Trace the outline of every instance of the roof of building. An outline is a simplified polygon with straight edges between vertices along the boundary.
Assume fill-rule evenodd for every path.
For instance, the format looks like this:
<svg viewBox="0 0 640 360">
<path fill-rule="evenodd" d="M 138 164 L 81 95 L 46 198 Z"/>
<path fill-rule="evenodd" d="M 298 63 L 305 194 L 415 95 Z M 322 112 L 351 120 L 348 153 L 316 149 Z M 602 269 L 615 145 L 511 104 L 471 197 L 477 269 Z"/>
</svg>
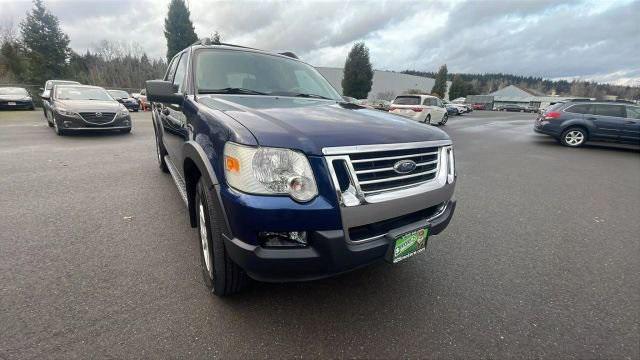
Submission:
<svg viewBox="0 0 640 360">
<path fill-rule="evenodd" d="M 533 93 L 522 89 L 514 85 L 510 85 L 501 89 L 489 94 L 490 95 L 504 97 L 517 97 L 522 98 L 526 97 L 535 96 Z"/>
</svg>

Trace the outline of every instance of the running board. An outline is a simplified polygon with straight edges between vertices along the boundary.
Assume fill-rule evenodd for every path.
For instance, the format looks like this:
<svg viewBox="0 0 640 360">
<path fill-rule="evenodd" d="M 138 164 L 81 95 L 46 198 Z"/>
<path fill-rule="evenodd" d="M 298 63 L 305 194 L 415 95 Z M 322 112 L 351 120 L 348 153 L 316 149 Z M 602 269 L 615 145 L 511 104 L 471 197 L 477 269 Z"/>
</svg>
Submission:
<svg viewBox="0 0 640 360">
<path fill-rule="evenodd" d="M 167 154 L 164 159 L 168 169 L 177 187 L 181 197 L 188 207 L 188 201 L 185 181 L 179 172 L 170 159 Z"/>
</svg>

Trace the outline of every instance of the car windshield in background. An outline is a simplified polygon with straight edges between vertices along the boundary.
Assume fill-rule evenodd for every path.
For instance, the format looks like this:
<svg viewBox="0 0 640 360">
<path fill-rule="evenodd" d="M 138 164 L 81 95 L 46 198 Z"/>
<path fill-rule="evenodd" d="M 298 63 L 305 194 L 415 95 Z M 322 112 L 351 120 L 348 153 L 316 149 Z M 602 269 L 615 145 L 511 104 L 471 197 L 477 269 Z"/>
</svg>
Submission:
<svg viewBox="0 0 640 360">
<path fill-rule="evenodd" d="M 56 98 L 59 100 L 96 100 L 113 101 L 112 97 L 103 89 L 99 88 L 79 87 L 66 86 L 62 87 L 56 87 Z"/>
<path fill-rule="evenodd" d="M 23 95 L 28 96 L 28 91 L 27 93 L 26 89 L 21 88 L 9 87 L 3 87 L 5 88 L 0 88 L 0 95 Z"/>
<path fill-rule="evenodd" d="M 340 96 L 330 84 L 312 67 L 302 62 L 278 56 L 244 51 L 234 51 L 209 49 L 200 51 L 197 55 L 196 64 L 196 82 L 199 93 L 222 93 L 235 94 L 292 96 L 325 98 L 335 100 L 340 100 Z"/>
<path fill-rule="evenodd" d="M 393 103 L 397 105 L 419 105 L 420 103 L 420 97 L 414 96 L 399 96 L 398 98 L 397 96 Z"/>
<path fill-rule="evenodd" d="M 73 84 L 79 84 L 78 82 L 72 81 L 48 81 L 45 85 L 45 90 L 51 90 L 54 85 Z"/>
<path fill-rule="evenodd" d="M 129 98 L 129 94 L 127 92 L 120 90 L 108 90 L 108 93 L 115 99 L 122 99 Z"/>
</svg>

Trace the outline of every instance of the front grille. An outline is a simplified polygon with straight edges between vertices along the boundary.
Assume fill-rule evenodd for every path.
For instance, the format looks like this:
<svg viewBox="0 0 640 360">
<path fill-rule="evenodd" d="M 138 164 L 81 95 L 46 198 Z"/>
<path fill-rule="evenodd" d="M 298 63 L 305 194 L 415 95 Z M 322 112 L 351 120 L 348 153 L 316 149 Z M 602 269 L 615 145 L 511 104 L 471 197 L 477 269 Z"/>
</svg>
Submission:
<svg viewBox="0 0 640 360">
<path fill-rule="evenodd" d="M 440 214 L 443 210 L 443 204 L 439 204 L 422 210 L 397 217 L 370 224 L 349 228 L 349 236 L 350 240 L 355 242 L 368 240 L 384 236 L 391 230 L 399 228 L 422 220 L 429 219 L 435 215 Z"/>
<path fill-rule="evenodd" d="M 115 118 L 115 113 L 111 112 L 79 112 L 80 116 L 87 122 L 95 124 L 104 124 L 109 123 Z"/>
<path fill-rule="evenodd" d="M 364 195 L 371 195 L 387 191 L 397 190 L 418 185 L 432 180 L 435 178 L 438 166 L 439 147 L 421 147 L 421 148 L 366 152 L 350 154 L 349 158 L 355 172 L 355 176 L 360 188 Z M 393 166 L 401 160 L 412 160 L 416 165 L 415 169 L 406 173 L 397 173 Z"/>
</svg>

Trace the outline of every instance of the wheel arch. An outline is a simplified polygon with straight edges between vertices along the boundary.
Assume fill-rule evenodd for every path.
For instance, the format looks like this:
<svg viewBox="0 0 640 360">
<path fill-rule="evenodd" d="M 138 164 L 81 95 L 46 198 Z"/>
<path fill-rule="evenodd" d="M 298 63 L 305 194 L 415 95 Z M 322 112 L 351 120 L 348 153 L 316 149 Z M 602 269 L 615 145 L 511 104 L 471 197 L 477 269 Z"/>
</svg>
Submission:
<svg viewBox="0 0 640 360">
<path fill-rule="evenodd" d="M 219 210 L 223 209 L 220 203 L 220 197 L 215 187 L 219 184 L 218 179 L 209 160 L 201 146 L 196 141 L 189 141 L 185 143 L 183 151 L 184 156 L 183 167 L 183 171 L 187 195 L 190 224 L 193 227 L 197 227 L 195 197 L 197 184 L 200 178 L 204 179 L 207 189 L 215 192 L 215 197 L 218 201 Z M 225 214 L 225 223 L 226 221 L 226 212 Z"/>
<path fill-rule="evenodd" d="M 560 133 L 560 135 L 561 135 L 566 131 L 571 128 L 581 128 L 585 130 L 587 137 L 587 141 L 591 136 L 592 134 L 595 129 L 594 125 L 588 122 L 581 119 L 572 119 L 562 124 L 562 129 Z"/>
</svg>

